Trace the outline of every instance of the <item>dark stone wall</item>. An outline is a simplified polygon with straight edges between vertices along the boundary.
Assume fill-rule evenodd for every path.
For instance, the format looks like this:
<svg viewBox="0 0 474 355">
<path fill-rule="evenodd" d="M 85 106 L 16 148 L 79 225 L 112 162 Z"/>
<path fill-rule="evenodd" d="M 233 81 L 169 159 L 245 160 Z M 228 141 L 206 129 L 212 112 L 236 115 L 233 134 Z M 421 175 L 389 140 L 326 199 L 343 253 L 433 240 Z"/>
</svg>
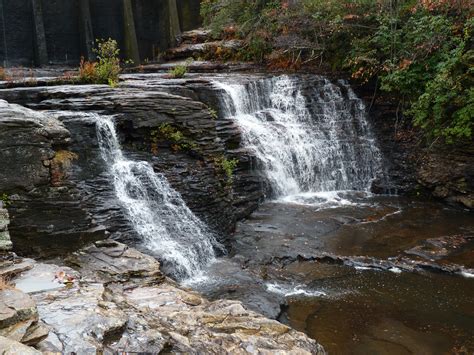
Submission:
<svg viewBox="0 0 474 355">
<path fill-rule="evenodd" d="M 35 53 L 34 48 L 34 33 L 32 9 L 30 1 L 12 0 L 2 0 L 0 3 L 0 28 L 1 32 L 0 39 L 0 64 L 4 66 L 19 65 L 32 66 L 34 63 Z"/>
<path fill-rule="evenodd" d="M 187 31 L 199 27 L 201 23 L 200 14 L 200 0 L 177 0 L 179 16 L 180 18 L 180 25 L 182 31 Z"/>
<path fill-rule="evenodd" d="M 94 0 L 90 2 L 90 7 L 94 39 L 104 39 L 111 38 L 117 40 L 120 48 L 124 48 L 124 37 L 122 29 L 123 25 L 123 12 L 122 1 L 106 0 Z"/>
<path fill-rule="evenodd" d="M 79 0 L 41 0 L 48 58 L 48 62 L 52 64 L 69 64 L 74 65 L 79 62 L 81 56 L 87 57 L 81 26 Z M 34 66 L 37 62 L 35 54 L 35 36 L 31 0 L 0 0 L 0 66 Z M 137 39 L 141 60 L 155 60 L 159 54 L 171 46 L 169 19 L 169 9 L 167 0 L 133 0 L 133 8 Z M 112 38 L 117 40 L 122 51 L 122 55 L 126 60 L 125 47 L 123 2 L 115 0 L 90 0 L 90 12 L 94 39 L 101 38 Z M 178 1 L 178 6 L 181 26 L 184 31 L 199 26 L 199 0 Z"/>
<path fill-rule="evenodd" d="M 80 42 L 79 19 L 78 17 L 79 9 L 77 0 L 71 0 L 67 1 L 61 0 L 42 0 L 42 6 L 44 15 L 44 23 L 48 56 L 50 62 L 55 63 L 77 64 L 77 59 L 82 55 Z"/>
<path fill-rule="evenodd" d="M 167 0 L 157 0 L 153 1 L 145 0 L 135 0 L 133 3 L 133 7 L 136 31 L 141 60 L 155 60 L 159 54 L 170 47 L 169 35 L 170 31 L 168 20 L 168 14 L 169 8 Z"/>
</svg>

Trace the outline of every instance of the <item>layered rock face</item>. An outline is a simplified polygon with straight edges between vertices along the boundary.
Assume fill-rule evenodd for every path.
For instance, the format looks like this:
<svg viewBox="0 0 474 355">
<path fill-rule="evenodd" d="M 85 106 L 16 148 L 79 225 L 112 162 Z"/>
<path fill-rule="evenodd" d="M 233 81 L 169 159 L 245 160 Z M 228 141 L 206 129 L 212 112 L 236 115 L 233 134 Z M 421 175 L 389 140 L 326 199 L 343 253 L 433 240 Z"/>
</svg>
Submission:
<svg viewBox="0 0 474 355">
<path fill-rule="evenodd" d="M 57 237 L 60 236 L 62 245 L 75 244 L 79 239 L 94 235 L 91 219 L 80 205 L 80 201 L 77 197 L 78 190 L 68 183 L 69 170 L 76 156 L 67 149 L 70 142 L 70 133 L 61 122 L 50 116 L 1 101 L 0 106 L 0 154 L 3 164 L 0 174 L 0 191 L 8 198 L 11 221 L 9 228 L 14 244 L 18 243 L 19 249 L 23 246 L 32 251 L 44 242 L 51 248 L 59 247 Z"/>
<path fill-rule="evenodd" d="M 182 352 L 192 354 L 212 353 L 227 354 L 277 353 L 302 354 L 324 354 L 322 347 L 302 333 L 248 310 L 238 301 L 217 301 L 211 302 L 163 277 L 160 271 L 159 264 L 155 259 L 114 241 L 106 240 L 88 246 L 67 258 L 66 263 L 73 267 L 37 263 L 27 259 L 14 263 L 0 264 L 0 276 L 9 271 L 17 288 L 1 292 L 16 293 L 15 299 L 9 296 L 1 297 L 6 306 L 0 303 L 0 314 L 4 313 L 2 307 L 8 307 L 8 312 L 16 312 L 26 319 L 37 317 L 50 328 L 34 345 L 41 352 L 86 353 L 101 351 L 106 353 L 125 352 L 169 353 Z M 26 349 L 34 355 L 34 350 L 0 337 L 0 343 L 13 349 Z M 30 293 L 31 297 L 20 291 Z"/>
<path fill-rule="evenodd" d="M 385 158 L 386 171 L 389 181 L 376 181 L 377 192 L 388 192 L 400 194 L 425 194 L 455 205 L 466 207 L 472 209 L 474 205 L 474 145 L 471 141 L 453 145 L 434 144 L 428 147 L 424 144 L 421 132 L 412 126 L 410 119 L 404 116 L 398 107 L 398 102 L 394 102 L 388 97 L 374 95 L 374 87 L 367 86 L 355 88 L 359 95 L 368 103 L 367 107 L 370 108 L 370 117 L 382 152 Z"/>
<path fill-rule="evenodd" d="M 417 178 L 419 183 L 430 190 L 435 197 L 440 198 L 452 203 L 457 203 L 474 210 L 474 144 L 453 148 L 445 147 L 434 149 L 428 149 L 421 152 L 420 164 L 417 170 Z"/>
<path fill-rule="evenodd" d="M 178 85 L 179 89 L 165 91 L 146 82 L 149 87 L 145 90 L 124 84 L 122 88 L 114 89 L 104 86 L 72 86 L 5 89 L 0 96 L 10 101 L 28 105 L 32 110 L 3 102 L 0 143 L 2 147 L 0 155 L 7 168 L 0 173 L 0 190 L 8 194 L 12 203 L 9 208 L 12 219 L 10 231 L 17 251 L 58 253 L 65 249 L 73 250 L 82 243 L 99 238 L 109 233 L 124 240 L 136 240 L 136 236 L 117 201 L 98 147 L 95 123 L 87 114 L 97 113 L 114 115 L 124 150 L 135 159 L 151 162 L 157 172 L 164 174 L 175 189 L 179 191 L 192 210 L 223 237 L 233 230 L 236 221 L 254 210 L 263 196 L 261 179 L 251 171 L 251 157 L 238 150 L 240 138 L 239 130 L 230 121 L 218 119 L 205 104 L 176 94 L 192 93 L 191 89 Z M 237 170 L 232 178 L 227 176 L 221 165 L 222 159 L 239 159 Z M 165 129 L 171 129 L 182 138 L 180 142 Z M 46 114 L 38 110 L 53 110 Z"/>
</svg>

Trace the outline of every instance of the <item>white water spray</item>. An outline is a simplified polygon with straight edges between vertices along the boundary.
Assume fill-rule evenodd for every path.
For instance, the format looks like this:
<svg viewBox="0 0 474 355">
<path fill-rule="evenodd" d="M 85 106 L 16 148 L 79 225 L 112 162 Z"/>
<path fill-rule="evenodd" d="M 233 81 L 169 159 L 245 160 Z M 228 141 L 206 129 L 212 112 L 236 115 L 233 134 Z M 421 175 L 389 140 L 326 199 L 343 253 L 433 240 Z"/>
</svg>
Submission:
<svg viewBox="0 0 474 355">
<path fill-rule="evenodd" d="M 218 243 L 203 222 L 198 219 L 186 205 L 179 193 L 173 189 L 163 175 L 155 173 L 149 163 L 142 161 L 132 161 L 125 158 L 122 152 L 112 118 L 107 116 L 93 115 L 93 119 L 96 123 L 98 140 L 102 157 L 107 165 L 117 196 L 136 232 L 141 236 L 146 247 L 156 254 L 159 258 L 176 278 L 183 279 L 197 274 L 206 265 L 215 259 L 214 248 Z"/>
<path fill-rule="evenodd" d="M 224 91 L 223 102 L 225 116 L 235 120 L 241 128 L 243 136 L 243 143 L 254 151 L 261 164 L 276 197 L 284 197 L 309 193 L 348 190 L 368 191 L 373 181 L 381 169 L 381 156 L 367 122 L 365 108 L 361 100 L 357 98 L 348 85 L 344 82 L 332 83 L 327 79 L 319 78 L 316 85 L 303 93 L 302 87 L 304 80 L 300 78 L 285 76 L 259 79 L 244 83 L 228 83 L 216 82 L 215 85 Z"/>
</svg>

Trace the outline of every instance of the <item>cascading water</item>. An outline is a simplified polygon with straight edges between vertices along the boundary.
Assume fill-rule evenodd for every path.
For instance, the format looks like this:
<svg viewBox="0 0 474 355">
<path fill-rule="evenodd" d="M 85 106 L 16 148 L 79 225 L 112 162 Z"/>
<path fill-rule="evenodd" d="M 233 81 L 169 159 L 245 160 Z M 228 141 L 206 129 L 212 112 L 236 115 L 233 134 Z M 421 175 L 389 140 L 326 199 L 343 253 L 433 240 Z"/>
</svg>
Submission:
<svg viewBox="0 0 474 355">
<path fill-rule="evenodd" d="M 218 243 L 205 225 L 192 212 L 186 205 L 178 192 L 172 189 L 165 177 L 154 172 L 151 165 L 143 161 L 132 161 L 125 158 L 122 152 L 112 118 L 106 116 L 92 115 L 96 124 L 98 140 L 102 157 L 107 165 L 115 190 L 118 199 L 127 213 L 128 217 L 137 233 L 142 237 L 146 247 L 156 254 L 161 259 L 165 266 L 176 278 L 181 279 L 187 278 L 197 274 L 206 265 L 215 259 L 214 247 L 219 247 Z"/>
<path fill-rule="evenodd" d="M 273 193 L 277 198 L 307 193 L 349 190 L 367 191 L 381 169 L 381 156 L 368 126 L 364 104 L 356 96 L 347 84 L 341 81 L 335 84 L 324 78 L 313 79 L 309 85 L 302 78 L 285 76 L 253 80 L 242 83 L 229 83 L 215 82 L 216 86 L 224 91 L 223 101 L 224 115 L 235 120 L 241 128 L 244 144 L 255 152 L 272 187 Z"/>
</svg>

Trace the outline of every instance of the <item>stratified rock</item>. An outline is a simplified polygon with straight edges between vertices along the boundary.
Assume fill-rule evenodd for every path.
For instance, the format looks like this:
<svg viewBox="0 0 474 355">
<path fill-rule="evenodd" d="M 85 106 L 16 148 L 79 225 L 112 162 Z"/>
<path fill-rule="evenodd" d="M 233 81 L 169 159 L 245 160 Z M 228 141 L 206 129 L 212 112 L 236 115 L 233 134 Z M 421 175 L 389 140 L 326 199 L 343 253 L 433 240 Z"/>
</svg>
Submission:
<svg viewBox="0 0 474 355">
<path fill-rule="evenodd" d="M 8 338 L 0 336 L 0 354 L 5 355 L 19 355 L 17 354 L 26 355 L 41 355 L 41 352 L 30 347 Z"/>
<path fill-rule="evenodd" d="M 435 197 L 443 199 L 449 202 L 453 202 L 461 204 L 470 209 L 474 209 L 474 144 L 466 144 L 455 149 L 448 147 L 443 147 L 436 149 L 431 149 L 422 153 L 417 172 L 418 181 L 421 185 L 430 189 Z"/>
<path fill-rule="evenodd" d="M 0 148 L 2 160 L 2 168 L 0 172 L 0 191 L 7 191 L 21 188 L 29 190 L 42 185 L 48 184 L 50 177 L 49 167 L 43 163 L 54 158 L 53 145 L 67 144 L 71 133 L 57 120 L 41 113 L 30 110 L 18 105 L 10 104 L 0 99 Z"/>
<path fill-rule="evenodd" d="M 209 41 L 211 38 L 211 32 L 212 31 L 200 28 L 199 29 L 195 29 L 188 31 L 183 32 L 181 35 L 181 43 L 201 43 Z"/>
<path fill-rule="evenodd" d="M 0 335 L 19 342 L 29 345 L 35 345 L 47 337 L 49 330 L 42 322 L 38 321 L 38 314 L 35 302 L 30 296 L 12 287 L 0 290 Z"/>
<path fill-rule="evenodd" d="M 239 301 L 220 301 L 210 302 L 193 293 L 165 283 L 155 287 L 143 287 L 124 292 L 124 303 L 128 305 L 128 309 L 139 311 L 150 327 L 159 331 L 167 340 L 167 349 L 171 352 L 184 352 L 192 354 L 213 353 L 239 354 L 258 353 L 276 353 L 281 352 L 299 354 L 323 354 L 324 350 L 316 342 L 305 335 L 290 328 L 274 320 L 268 319 L 244 308 Z M 122 341 L 112 345 L 113 349 L 128 351 L 126 347 L 120 347 L 127 342 Z M 126 332 L 124 336 L 127 340 L 130 336 Z M 146 351 L 145 347 L 140 351 Z"/>
<path fill-rule="evenodd" d="M 39 293 L 33 296 L 37 303 L 40 318 L 50 327 L 53 334 L 47 338 L 41 349 L 50 347 L 49 351 L 61 351 L 67 353 L 90 353 L 101 349 L 108 338 L 121 330 L 125 326 L 127 319 L 125 315 L 115 304 L 103 301 L 102 296 L 105 287 L 100 283 L 77 286 Z M 55 336 L 60 340 L 61 348 L 55 349 Z"/>
<path fill-rule="evenodd" d="M 78 157 L 67 148 L 70 143 L 70 133 L 62 123 L 53 116 L 0 100 L 0 158 L 2 165 L 0 172 L 0 191 L 8 196 L 10 220 L 9 231 L 12 240 L 17 250 L 33 252 L 37 255 L 39 250 L 54 252 L 56 248 L 73 247 L 81 240 L 94 239 L 99 233 L 86 210 L 85 204 L 79 196 L 78 189 L 69 182 L 73 162 Z M 69 240 L 63 243 L 56 242 L 58 237 Z"/>
<path fill-rule="evenodd" d="M 141 253 L 136 250 L 125 245 L 112 240 L 103 240 L 95 243 L 68 257 L 67 262 L 79 269 L 84 279 L 90 279 L 95 281 L 108 282 L 125 282 L 138 277 L 140 283 L 159 283 L 165 279 L 160 270 L 160 264 L 155 258 Z"/>
<path fill-rule="evenodd" d="M 16 332 L 15 327 L 20 323 L 37 321 L 38 316 L 35 303 L 30 296 L 20 291 L 13 288 L 7 288 L 0 291 L 0 335 L 7 336 L 11 333 Z M 18 339 L 20 341 L 24 333 L 24 332 Z"/>
<path fill-rule="evenodd" d="M 137 80 L 128 80 L 116 89 L 98 85 L 16 88 L 2 90 L 0 96 L 12 102 L 21 103 L 37 109 L 61 111 L 54 114 L 72 134 L 70 142 L 57 148 L 50 160 L 46 162 L 51 173 L 48 184 L 27 192 L 3 189 L 14 196 L 10 211 L 13 221 L 10 231 L 17 250 L 26 253 L 55 253 L 80 247 L 82 243 L 102 238 L 110 231 L 112 238 L 127 241 L 135 241 L 137 237 L 116 197 L 98 146 L 96 128 L 93 120 L 83 114 L 99 111 L 105 114 L 116 115 L 117 128 L 124 152 L 135 159 L 149 161 L 158 172 L 164 174 L 174 189 L 180 192 L 187 204 L 203 221 L 224 238 L 234 229 L 236 220 L 243 217 L 256 208 L 263 195 L 261 179 L 257 173 L 252 171 L 253 162 L 249 151 L 237 150 L 240 142 L 240 131 L 232 121 L 222 119 L 213 114 L 209 107 L 217 108 L 218 94 L 208 80 L 193 79 L 177 81 L 162 78 L 158 80 L 129 75 Z M 168 139 L 157 136 L 163 124 L 172 125 L 195 145 L 193 149 L 176 151 Z M 226 175 L 221 173 L 215 163 L 215 159 L 224 156 L 239 159 L 239 164 L 233 178 L 233 188 L 229 186 Z M 68 241 L 63 243 L 57 243 L 57 238 Z M 159 139 L 152 143 L 152 134 Z M 17 169 L 11 173 L 17 175 L 21 171 Z M 200 102 L 205 99 L 207 104 Z"/>
<path fill-rule="evenodd" d="M 174 352 L 183 352 L 191 354 L 213 353 L 224 354 L 278 353 L 311 354 L 324 353 L 322 347 L 302 333 L 296 331 L 280 323 L 248 310 L 238 301 L 218 301 L 210 302 L 198 294 L 181 287 L 161 275 L 158 262 L 149 256 L 115 241 L 107 240 L 86 247 L 68 258 L 67 262 L 83 273 L 83 277 L 69 268 L 50 264 L 36 263 L 32 269 L 15 278 L 15 282 L 22 287 L 37 274 L 39 286 L 31 289 L 33 299 L 37 302 L 39 318 L 51 329 L 47 338 L 35 346 L 43 352 L 79 353 L 112 352 L 141 352 L 145 353 Z M 61 272 L 66 275 L 73 276 L 73 281 L 66 286 L 51 288 L 43 283 L 47 281 L 46 275 L 53 277 Z M 23 340 L 26 342 L 43 334 L 39 325 L 31 328 Z"/>
<path fill-rule="evenodd" d="M 201 57 L 219 58 L 219 53 L 223 52 L 232 53 L 236 53 L 243 46 L 244 42 L 240 40 L 229 40 L 225 41 L 217 41 L 202 43 L 184 43 L 178 47 L 174 48 L 168 50 L 165 55 L 166 59 L 171 60 L 181 59 L 186 58 L 203 58 Z"/>
</svg>

